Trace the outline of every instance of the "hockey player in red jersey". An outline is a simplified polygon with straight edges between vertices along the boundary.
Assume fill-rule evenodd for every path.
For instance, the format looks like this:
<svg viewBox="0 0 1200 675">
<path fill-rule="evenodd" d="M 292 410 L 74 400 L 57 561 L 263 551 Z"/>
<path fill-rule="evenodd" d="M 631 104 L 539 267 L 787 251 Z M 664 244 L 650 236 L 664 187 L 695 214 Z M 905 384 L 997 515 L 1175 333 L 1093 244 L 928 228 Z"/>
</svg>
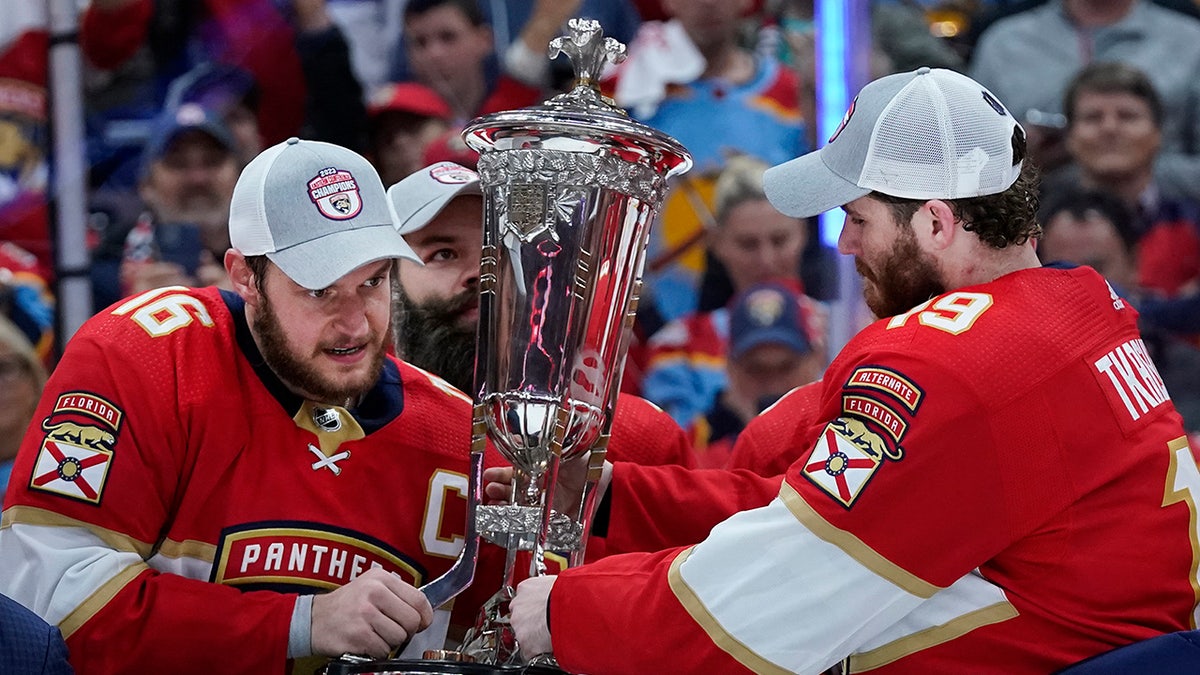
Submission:
<svg viewBox="0 0 1200 675">
<path fill-rule="evenodd" d="M 447 570 L 461 546 L 471 407 L 467 397 L 441 380 L 386 355 L 395 259 L 414 256 L 393 225 L 382 182 L 365 158 L 337 146 L 293 139 L 262 152 L 241 174 L 233 200 L 230 223 L 232 247 L 223 261 L 236 292 L 170 287 L 149 291 L 98 313 L 73 338 L 46 389 L 16 463 L 0 528 L 0 589 L 63 630 L 78 673 L 313 673 L 308 657 L 355 653 L 382 656 L 412 637 L 407 655 L 444 642 L 445 612 L 434 612 L 416 587 Z"/>
<path fill-rule="evenodd" d="M 725 482 L 672 475 L 666 468 L 615 467 L 605 501 L 609 527 L 628 533 L 642 523 L 652 537 L 681 546 L 653 553 L 618 555 L 553 576 L 523 581 L 511 605 L 513 627 L 526 655 L 552 651 L 565 670 L 591 673 L 818 673 L 836 665 L 855 673 L 1046 673 L 1124 644 L 1197 625 L 1197 506 L 1200 478 L 1178 416 L 1137 331 L 1135 311 L 1091 268 L 1041 268 L 1034 253 L 1036 180 L 1024 164 L 1025 134 L 1000 102 L 974 81 L 950 71 L 923 69 L 882 78 L 864 87 L 825 148 L 767 171 L 765 184 L 771 201 L 786 214 L 804 218 L 842 205 L 847 217 L 838 248 L 856 259 L 868 305 L 882 319 L 855 336 L 831 364 L 820 386 L 814 423 L 782 430 L 777 444 L 800 457 L 780 480 L 729 471 Z M 812 404 L 803 388 L 780 401 L 770 414 L 786 415 L 789 406 Z M 768 489 L 778 495 L 761 509 Z"/>
</svg>

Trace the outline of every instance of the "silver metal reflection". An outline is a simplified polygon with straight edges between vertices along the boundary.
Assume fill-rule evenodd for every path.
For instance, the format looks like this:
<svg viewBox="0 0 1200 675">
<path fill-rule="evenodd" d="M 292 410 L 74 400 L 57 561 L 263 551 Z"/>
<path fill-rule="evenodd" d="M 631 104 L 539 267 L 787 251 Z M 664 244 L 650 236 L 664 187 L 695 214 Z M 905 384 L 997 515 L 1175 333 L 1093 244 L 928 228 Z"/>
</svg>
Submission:
<svg viewBox="0 0 1200 675">
<path fill-rule="evenodd" d="M 596 82 L 605 64 L 623 59 L 624 45 L 603 36 L 596 21 L 570 20 L 569 35 L 551 41 L 550 57 L 565 52 L 575 65 L 576 87 L 538 106 L 493 114 L 474 120 L 463 132 L 466 143 L 481 154 L 478 166 L 484 198 L 484 231 L 475 386 L 475 425 L 515 467 L 514 487 L 511 505 L 472 505 L 479 534 L 507 549 L 504 585 L 488 603 L 461 650 L 481 663 L 512 664 L 521 662 L 506 617 L 518 559 L 528 553 L 530 575 L 546 574 L 546 553 L 557 553 L 572 565 L 583 562 L 588 525 L 637 304 L 648 230 L 667 190 L 667 179 L 691 168 L 691 157 L 675 139 L 635 121 L 600 95 Z M 551 509 L 560 461 L 587 461 L 588 479 L 581 502 Z M 478 499 L 476 467 L 472 475 L 471 499 Z"/>
</svg>

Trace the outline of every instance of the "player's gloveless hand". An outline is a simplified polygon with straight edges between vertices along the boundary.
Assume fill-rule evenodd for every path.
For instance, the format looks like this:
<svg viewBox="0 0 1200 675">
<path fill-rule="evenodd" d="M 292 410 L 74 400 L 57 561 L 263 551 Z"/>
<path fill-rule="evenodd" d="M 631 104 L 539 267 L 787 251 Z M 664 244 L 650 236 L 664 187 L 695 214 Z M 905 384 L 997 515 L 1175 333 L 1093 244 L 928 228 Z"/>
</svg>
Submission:
<svg viewBox="0 0 1200 675">
<path fill-rule="evenodd" d="M 511 625 L 520 647 L 521 655 L 527 659 L 552 651 L 552 647 L 547 615 L 548 601 L 554 584 L 557 580 L 557 576 L 539 576 L 529 578 L 519 583 L 515 594 L 509 605 Z"/>
<path fill-rule="evenodd" d="M 588 458 L 586 454 L 560 464 L 554 498 L 554 509 L 562 513 L 572 513 L 579 503 L 586 483 L 588 472 Z M 492 467 L 483 471 L 484 495 L 485 503 L 493 504 L 500 503 L 508 503 L 512 488 L 513 476 L 513 467 Z M 606 461 L 606 473 L 611 473 L 611 464 Z"/>
<path fill-rule="evenodd" d="M 332 592 L 315 596 L 312 605 L 311 644 L 315 655 L 338 656 L 348 653 L 366 655 L 376 658 L 385 658 L 392 649 L 402 645 L 411 635 L 428 627 L 433 620 L 433 610 L 425 596 L 417 589 L 392 573 L 379 568 L 374 568 Z"/>
</svg>

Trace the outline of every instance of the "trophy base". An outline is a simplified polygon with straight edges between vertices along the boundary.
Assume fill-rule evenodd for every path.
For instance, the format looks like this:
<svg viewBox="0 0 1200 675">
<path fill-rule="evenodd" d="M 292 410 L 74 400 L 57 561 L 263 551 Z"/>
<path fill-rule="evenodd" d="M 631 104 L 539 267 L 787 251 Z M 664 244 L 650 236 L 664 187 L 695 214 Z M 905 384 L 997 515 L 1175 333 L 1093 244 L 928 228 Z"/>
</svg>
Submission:
<svg viewBox="0 0 1200 675">
<path fill-rule="evenodd" d="M 325 670 L 325 675 L 417 675 L 432 674 L 455 675 L 567 675 L 566 671 L 551 666 L 541 665 L 517 665 L 507 666 L 445 660 L 425 659 L 402 660 L 396 659 L 352 663 L 341 661 L 330 662 Z"/>
</svg>

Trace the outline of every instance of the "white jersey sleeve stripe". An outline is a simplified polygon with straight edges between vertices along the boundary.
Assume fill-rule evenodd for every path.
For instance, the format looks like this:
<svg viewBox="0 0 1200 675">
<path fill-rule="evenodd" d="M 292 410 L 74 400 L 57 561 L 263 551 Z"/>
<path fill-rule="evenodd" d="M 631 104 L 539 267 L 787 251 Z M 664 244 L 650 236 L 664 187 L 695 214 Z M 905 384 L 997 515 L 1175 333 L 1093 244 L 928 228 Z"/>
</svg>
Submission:
<svg viewBox="0 0 1200 675">
<path fill-rule="evenodd" d="M 829 523 L 808 504 L 792 486 L 784 481 L 780 493 L 780 498 L 794 516 L 809 530 L 819 538 L 835 546 L 854 558 L 859 564 L 910 593 L 921 598 L 929 598 L 942 589 L 905 570 L 878 553 L 856 536 Z"/>
<path fill-rule="evenodd" d="M 0 568 L 6 571 L 0 578 L 0 591 L 28 607 L 48 622 L 59 626 L 64 636 L 68 636 L 115 594 L 128 581 L 149 567 L 136 552 L 115 550 L 90 530 L 80 527 L 54 527 L 16 523 L 0 530 Z"/>
<path fill-rule="evenodd" d="M 673 592 L 687 611 L 707 633 L 716 645 L 754 672 L 763 675 L 786 675 L 791 672 L 763 658 L 728 632 L 708 610 L 704 603 L 682 579 L 679 568 L 689 557 L 696 547 L 691 547 L 678 555 L 672 563 L 669 573 L 668 580 Z"/>
<path fill-rule="evenodd" d="M 925 600 L 866 567 L 835 545 L 815 535 L 799 521 L 779 497 L 765 507 L 737 514 L 713 529 L 708 538 L 676 561 L 669 574 L 670 585 L 679 601 L 716 644 L 748 668 L 761 673 L 797 672 L 806 673 L 823 672 L 905 616 Z"/>
</svg>

